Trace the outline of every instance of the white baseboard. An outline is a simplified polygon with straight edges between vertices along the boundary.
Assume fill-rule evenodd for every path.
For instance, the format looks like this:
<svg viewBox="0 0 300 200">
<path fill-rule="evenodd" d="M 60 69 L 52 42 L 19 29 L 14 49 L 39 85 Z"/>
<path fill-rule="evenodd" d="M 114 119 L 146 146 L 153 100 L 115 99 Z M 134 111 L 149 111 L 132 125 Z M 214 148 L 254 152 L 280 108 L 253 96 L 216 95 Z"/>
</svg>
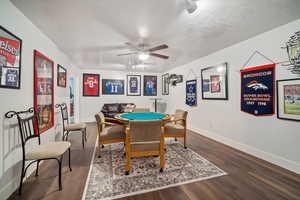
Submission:
<svg viewBox="0 0 300 200">
<path fill-rule="evenodd" d="M 244 152 L 246 153 L 254 156 L 267 161 L 274 164 L 294 172 L 298 174 L 300 174 L 300 164 L 295 162 L 273 154 L 260 150 L 252 146 L 245 144 L 237 142 L 229 138 L 224 137 L 216 133 L 210 132 L 209 131 L 194 127 L 189 127 L 189 129 L 197 133 L 217 141 Z"/>
</svg>

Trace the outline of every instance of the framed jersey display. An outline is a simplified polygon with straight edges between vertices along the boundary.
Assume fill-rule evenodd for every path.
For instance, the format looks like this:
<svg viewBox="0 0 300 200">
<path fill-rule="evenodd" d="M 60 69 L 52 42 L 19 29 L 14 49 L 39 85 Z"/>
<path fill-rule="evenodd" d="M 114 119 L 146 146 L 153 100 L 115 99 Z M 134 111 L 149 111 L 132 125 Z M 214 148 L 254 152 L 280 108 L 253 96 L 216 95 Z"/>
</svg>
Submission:
<svg viewBox="0 0 300 200">
<path fill-rule="evenodd" d="M 42 133 L 54 126 L 54 101 L 53 86 L 54 62 L 36 50 L 34 50 L 34 108 L 36 113 L 37 111 L 39 118 L 39 125 L 40 133 Z"/>
<path fill-rule="evenodd" d="M 102 79 L 102 94 L 105 95 L 123 95 L 124 93 L 124 80 L 110 79 Z"/>
<path fill-rule="evenodd" d="M 58 64 L 57 67 L 57 86 L 66 88 L 67 82 L 67 70 L 65 68 Z"/>
<path fill-rule="evenodd" d="M 99 92 L 100 78 L 99 74 L 90 74 L 84 73 L 83 76 L 83 96 L 97 97 L 99 96 Z"/>
<path fill-rule="evenodd" d="M 0 27 L 0 87 L 5 88 L 20 89 L 21 67 L 21 58 L 22 40 L 1 26 Z"/>
<path fill-rule="evenodd" d="M 145 75 L 144 78 L 144 96 L 157 96 L 157 76 L 151 76 Z"/>
<path fill-rule="evenodd" d="M 196 106 L 197 104 L 197 80 L 189 80 L 187 81 L 186 82 L 186 105 L 192 106 Z"/>
<path fill-rule="evenodd" d="M 141 76 L 139 75 L 127 75 L 127 96 L 141 96 Z"/>
</svg>

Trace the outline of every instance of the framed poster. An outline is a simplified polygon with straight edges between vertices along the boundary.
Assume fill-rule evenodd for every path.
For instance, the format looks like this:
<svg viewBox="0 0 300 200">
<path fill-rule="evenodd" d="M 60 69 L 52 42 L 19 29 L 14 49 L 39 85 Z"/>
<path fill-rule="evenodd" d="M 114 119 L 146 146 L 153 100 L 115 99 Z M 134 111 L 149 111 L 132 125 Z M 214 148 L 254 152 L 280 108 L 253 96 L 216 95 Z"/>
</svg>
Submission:
<svg viewBox="0 0 300 200">
<path fill-rule="evenodd" d="M 39 116 L 39 125 L 40 133 L 42 133 L 54 126 L 54 94 L 53 90 L 54 86 L 53 82 L 54 72 L 54 62 L 36 50 L 34 50 L 34 106 L 35 112 L 37 112 Z"/>
<path fill-rule="evenodd" d="M 277 118 L 282 119 L 300 121 L 300 78 L 296 79 L 278 80 L 277 82 Z"/>
<path fill-rule="evenodd" d="M 124 80 L 110 79 L 102 79 L 102 94 L 105 95 L 124 95 Z"/>
<path fill-rule="evenodd" d="M 57 67 L 57 86 L 66 88 L 67 82 L 67 70 L 65 68 L 58 64 Z"/>
<path fill-rule="evenodd" d="M 83 96 L 98 97 L 99 95 L 99 90 L 100 78 L 99 74 L 92 74 L 84 73 L 83 76 Z"/>
<path fill-rule="evenodd" d="M 75 90 L 76 84 L 75 77 L 70 77 L 69 80 L 69 92 L 70 90 L 69 95 L 70 95 L 69 98 L 69 106 L 70 104 L 69 108 L 70 112 L 69 111 L 70 119 L 70 123 L 75 123 Z"/>
<path fill-rule="evenodd" d="M 144 87 L 143 85 L 144 92 L 144 96 L 157 96 L 157 76 L 154 76 L 144 75 L 144 81 L 143 79 Z"/>
<path fill-rule="evenodd" d="M 197 80 L 188 80 L 190 81 L 186 81 L 186 104 L 190 106 L 196 106 L 197 104 Z"/>
<path fill-rule="evenodd" d="M 21 79 L 21 67 L 22 47 L 22 40 L 1 26 L 0 27 L 0 88 L 20 89 Z"/>
<path fill-rule="evenodd" d="M 224 63 L 219 65 L 205 68 L 201 70 L 201 74 L 202 88 L 201 93 L 202 91 L 202 99 L 211 100 L 228 100 L 228 80 L 227 67 L 227 63 Z"/>
<path fill-rule="evenodd" d="M 162 77 L 162 95 L 169 95 L 169 82 L 168 84 L 169 74 L 167 73 L 165 74 L 163 74 Z"/>
<path fill-rule="evenodd" d="M 141 96 L 141 76 L 139 75 L 127 75 L 127 96 Z"/>
<path fill-rule="evenodd" d="M 241 70 L 241 111 L 257 116 L 272 115 L 274 114 L 274 90 L 275 68 L 275 64 L 266 65 L 255 67 L 249 68 Z"/>
</svg>

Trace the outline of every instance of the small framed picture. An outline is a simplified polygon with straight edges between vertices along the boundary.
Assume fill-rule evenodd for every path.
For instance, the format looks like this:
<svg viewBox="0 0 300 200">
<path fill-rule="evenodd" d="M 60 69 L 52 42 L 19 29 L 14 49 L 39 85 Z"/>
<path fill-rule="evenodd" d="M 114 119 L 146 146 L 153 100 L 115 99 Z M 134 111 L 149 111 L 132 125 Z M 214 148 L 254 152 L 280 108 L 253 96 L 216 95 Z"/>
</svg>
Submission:
<svg viewBox="0 0 300 200">
<path fill-rule="evenodd" d="M 300 78 L 296 79 L 277 80 L 277 117 L 280 119 L 300 121 Z"/>
<path fill-rule="evenodd" d="M 202 99 L 209 100 L 228 100 L 228 83 L 227 66 L 227 62 L 222 64 L 205 68 L 201 70 L 202 91 Z"/>
<path fill-rule="evenodd" d="M 143 87 L 144 91 L 144 96 L 157 96 L 157 76 L 154 76 L 144 75 L 144 89 Z"/>
<path fill-rule="evenodd" d="M 96 97 L 100 96 L 99 95 L 99 92 L 100 78 L 99 74 L 90 74 L 84 73 L 83 76 L 83 96 Z"/>
<path fill-rule="evenodd" d="M 163 74 L 162 77 L 162 95 L 169 95 L 169 84 L 168 80 L 169 78 L 169 74 L 167 73 L 165 74 Z"/>
<path fill-rule="evenodd" d="M 127 75 L 127 96 L 141 96 L 141 75 Z"/>
<path fill-rule="evenodd" d="M 67 70 L 65 68 L 58 64 L 57 67 L 57 86 L 66 88 L 67 82 Z"/>
<path fill-rule="evenodd" d="M 21 79 L 21 67 L 22 47 L 22 40 L 1 26 L 0 27 L 0 88 L 20 89 Z"/>
<path fill-rule="evenodd" d="M 110 79 L 102 79 L 102 94 L 105 95 L 124 95 L 124 80 Z"/>
</svg>

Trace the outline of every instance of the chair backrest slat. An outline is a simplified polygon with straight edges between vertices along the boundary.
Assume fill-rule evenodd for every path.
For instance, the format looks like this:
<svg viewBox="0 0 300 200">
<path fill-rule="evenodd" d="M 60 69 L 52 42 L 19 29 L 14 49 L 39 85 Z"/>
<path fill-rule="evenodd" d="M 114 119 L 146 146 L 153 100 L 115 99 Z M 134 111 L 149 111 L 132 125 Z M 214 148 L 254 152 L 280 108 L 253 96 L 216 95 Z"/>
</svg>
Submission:
<svg viewBox="0 0 300 200">
<path fill-rule="evenodd" d="M 140 143 L 145 142 L 152 142 L 156 141 L 159 142 L 161 137 L 161 133 L 162 121 L 160 120 L 130 120 L 129 124 L 130 136 L 130 141 L 131 143 L 138 142 Z"/>
</svg>

